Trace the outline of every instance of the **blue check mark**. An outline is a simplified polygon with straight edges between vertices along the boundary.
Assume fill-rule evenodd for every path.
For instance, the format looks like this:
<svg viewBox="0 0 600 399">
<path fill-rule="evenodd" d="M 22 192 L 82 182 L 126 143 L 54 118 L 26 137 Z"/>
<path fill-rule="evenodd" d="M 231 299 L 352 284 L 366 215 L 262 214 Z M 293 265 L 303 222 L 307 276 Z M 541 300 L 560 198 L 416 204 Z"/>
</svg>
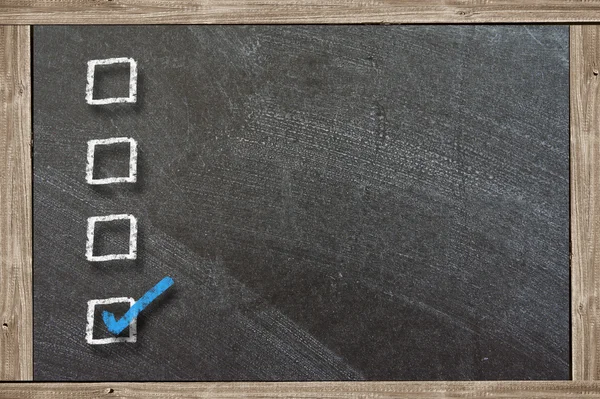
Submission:
<svg viewBox="0 0 600 399">
<path fill-rule="evenodd" d="M 171 277 L 165 277 L 152 288 L 148 291 L 136 302 L 130 308 L 118 321 L 115 318 L 113 313 L 107 311 L 103 311 L 102 316 L 105 324 L 110 332 L 116 335 L 121 333 L 139 314 L 140 312 L 165 291 L 174 283 Z"/>
</svg>

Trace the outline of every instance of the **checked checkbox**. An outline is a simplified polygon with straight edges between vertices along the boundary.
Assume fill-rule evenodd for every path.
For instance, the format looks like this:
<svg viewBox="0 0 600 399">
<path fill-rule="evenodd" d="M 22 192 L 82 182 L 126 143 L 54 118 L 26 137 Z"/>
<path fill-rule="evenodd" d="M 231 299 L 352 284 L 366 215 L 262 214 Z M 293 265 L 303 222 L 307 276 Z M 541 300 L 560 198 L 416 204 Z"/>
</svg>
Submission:
<svg viewBox="0 0 600 399">
<path fill-rule="evenodd" d="M 121 305 L 122 310 L 126 310 L 133 306 L 136 301 L 130 297 L 117 297 L 115 298 L 88 300 L 86 332 L 86 342 L 91 345 L 98 345 L 114 343 L 135 343 L 137 340 L 137 319 L 131 320 L 128 325 L 128 334 L 122 335 L 123 331 L 115 335 L 106 330 L 101 317 L 96 317 L 101 315 L 103 311 Z M 107 335 L 101 338 L 94 338 L 95 335 Z"/>
</svg>

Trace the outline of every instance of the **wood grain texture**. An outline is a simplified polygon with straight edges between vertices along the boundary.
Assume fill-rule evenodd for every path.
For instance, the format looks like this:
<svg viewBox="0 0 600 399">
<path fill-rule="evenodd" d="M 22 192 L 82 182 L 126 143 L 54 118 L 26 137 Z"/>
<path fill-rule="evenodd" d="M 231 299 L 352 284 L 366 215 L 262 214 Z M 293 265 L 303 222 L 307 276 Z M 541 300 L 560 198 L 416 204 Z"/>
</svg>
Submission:
<svg viewBox="0 0 600 399">
<path fill-rule="evenodd" d="M 600 133 L 600 78 L 599 74 L 600 62 L 600 26 L 572 26 L 571 31 L 571 57 L 570 61 L 571 73 L 571 169 L 572 283 L 572 362 L 573 378 L 577 380 L 598 380 L 600 376 L 598 340 L 600 336 L 598 320 L 600 313 L 600 288 L 598 282 L 600 275 L 600 231 L 600 141 L 597 137 Z"/>
<path fill-rule="evenodd" d="M 207 398 L 213 399 L 234 398 L 300 398 L 313 399 L 356 398 L 382 399 L 389 398 L 421 399 L 428 398 L 501 398 L 505 399 L 512 398 L 600 398 L 600 382 L 588 382 L 561 381 L 563 382 L 354 382 L 342 383 L 338 382 L 306 383 L 64 383 L 11 383 L 0 385 L 0 398 L 12 399 L 59 398 L 81 399 L 86 398 Z"/>
<path fill-rule="evenodd" d="M 0 3 L 0 24 L 146 24 L 165 23 L 176 24 L 221 23 L 449 23 L 560 22 L 600 22 L 600 0 L 579 1 L 571 0 L 369 0 L 334 0 L 327 2 L 319 0 L 203 0 L 100 0 L 91 2 L 82 0 L 59 0 L 55 1 L 39 0 L 6 0 Z"/>
<path fill-rule="evenodd" d="M 32 380 L 32 308 L 31 181 L 31 121 L 30 106 L 31 102 L 30 67 L 30 30 L 28 26 L 1 26 L 0 31 L 0 324 L 0 380 Z"/>
</svg>

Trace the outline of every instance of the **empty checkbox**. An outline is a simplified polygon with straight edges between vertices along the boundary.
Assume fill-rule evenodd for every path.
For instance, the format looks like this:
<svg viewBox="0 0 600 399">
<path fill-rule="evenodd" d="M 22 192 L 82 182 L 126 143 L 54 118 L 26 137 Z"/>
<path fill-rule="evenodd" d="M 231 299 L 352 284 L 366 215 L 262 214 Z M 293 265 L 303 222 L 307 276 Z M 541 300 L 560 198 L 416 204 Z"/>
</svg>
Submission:
<svg viewBox="0 0 600 399">
<path fill-rule="evenodd" d="M 126 214 L 117 214 L 119 215 L 97 216 L 88 218 L 86 252 L 86 260 L 93 262 L 97 262 L 119 260 L 135 260 L 137 257 L 137 220 L 134 216 Z M 122 221 L 128 221 L 128 242 L 127 251 L 116 253 L 106 253 L 98 254 L 98 249 L 96 247 L 98 243 L 101 229 L 100 226 L 105 228 L 111 225 L 116 226 L 122 225 Z M 110 242 L 110 240 L 103 239 L 103 242 Z M 106 231 L 101 234 L 106 235 Z"/>
<path fill-rule="evenodd" d="M 101 105 L 119 103 L 135 103 L 137 99 L 137 62 L 131 58 L 121 57 L 123 58 L 96 59 L 88 61 L 86 93 L 86 103 L 93 105 Z M 97 86 L 103 79 L 98 76 L 102 73 L 99 69 L 105 69 L 104 74 L 113 74 L 118 68 L 123 66 L 128 67 L 129 71 L 127 92 L 127 96 L 105 97 L 96 98 L 99 91 Z"/>
<path fill-rule="evenodd" d="M 86 342 L 91 345 L 97 345 L 124 342 L 135 343 L 137 339 L 137 321 L 135 318 L 124 331 L 117 335 L 110 333 L 104 324 L 101 313 L 105 310 L 113 313 L 116 317 L 120 317 L 127 312 L 131 306 L 136 302 L 132 297 L 115 297 L 117 298 L 100 299 L 88 300 L 86 332 Z"/>
<path fill-rule="evenodd" d="M 95 185 L 99 185 L 119 183 L 135 183 L 137 179 L 137 143 L 133 138 L 121 137 L 88 141 L 86 172 L 86 180 L 88 184 Z M 111 176 L 110 175 L 98 176 L 104 169 L 112 170 L 111 165 L 107 165 L 107 162 L 116 162 L 115 156 L 127 157 L 127 151 L 123 151 L 123 146 L 128 146 L 127 174 Z"/>
</svg>

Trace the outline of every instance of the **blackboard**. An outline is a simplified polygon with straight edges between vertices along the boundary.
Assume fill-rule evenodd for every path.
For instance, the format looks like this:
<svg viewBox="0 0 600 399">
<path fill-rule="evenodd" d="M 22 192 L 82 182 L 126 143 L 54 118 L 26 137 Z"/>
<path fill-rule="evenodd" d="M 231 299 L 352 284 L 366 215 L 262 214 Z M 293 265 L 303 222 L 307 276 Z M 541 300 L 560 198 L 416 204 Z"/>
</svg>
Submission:
<svg viewBox="0 0 600 399">
<path fill-rule="evenodd" d="M 569 379 L 569 160 L 568 27 L 564 26 L 308 26 L 37 26 L 33 28 L 33 134 L 34 380 L 194 380 L 199 381 Z M 86 340 L 86 319 L 90 300 L 120 297 L 138 299 L 166 275 L 175 283 L 136 318 L 137 341 L 90 345 Z M 113 104 L 89 104 L 85 97 L 89 60 L 129 57 L 137 64 L 135 100 Z M 136 258 L 99 262 L 87 260 L 88 219 L 114 214 L 135 216 L 137 227 Z M 89 141 L 127 137 L 136 141 L 136 182 L 95 185 L 87 181 Z M 132 64 L 97 70 L 92 98 L 128 97 Z M 97 149 L 93 178 L 128 175 L 130 142 Z M 95 254 L 128 252 L 129 218 L 96 231 Z M 111 337 L 97 310 L 93 338 Z M 119 317 L 129 304 L 105 305 Z M 118 337 L 131 337 L 131 326 Z"/>
</svg>

